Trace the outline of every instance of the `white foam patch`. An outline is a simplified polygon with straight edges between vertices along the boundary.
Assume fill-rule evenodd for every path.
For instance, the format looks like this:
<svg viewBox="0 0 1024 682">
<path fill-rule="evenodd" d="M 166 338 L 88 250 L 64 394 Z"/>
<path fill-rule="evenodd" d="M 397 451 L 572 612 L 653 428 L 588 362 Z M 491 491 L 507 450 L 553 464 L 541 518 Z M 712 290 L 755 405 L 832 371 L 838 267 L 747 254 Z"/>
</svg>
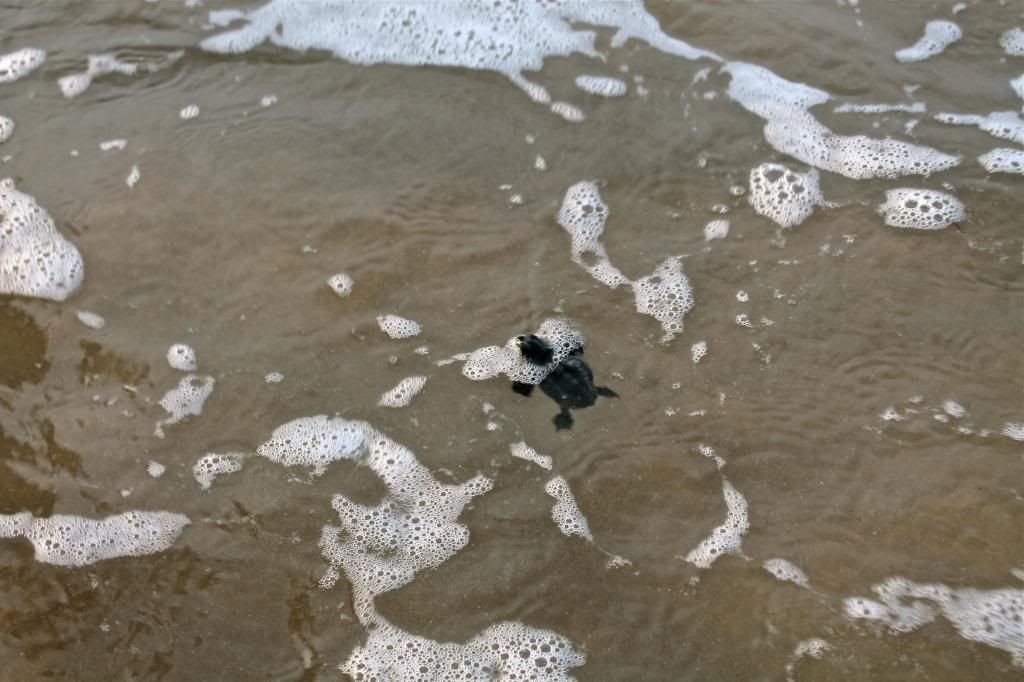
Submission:
<svg viewBox="0 0 1024 682">
<path fill-rule="evenodd" d="M 199 458 L 192 467 L 193 476 L 202 489 L 209 489 L 216 477 L 241 471 L 244 453 L 231 452 L 229 453 L 209 453 Z"/>
<path fill-rule="evenodd" d="M 1016 93 L 1019 98 L 1024 99 L 1024 73 L 1022 75 L 1010 80 L 1009 83 L 1012 90 Z"/>
<path fill-rule="evenodd" d="M 550 456 L 540 454 L 533 448 L 528 445 L 523 441 L 510 444 L 510 451 L 513 456 L 533 463 L 542 468 L 547 470 L 551 470 L 554 462 Z"/>
<path fill-rule="evenodd" d="M 257 454 L 285 466 L 302 466 L 312 469 L 313 475 L 318 476 L 324 473 L 328 465 L 340 459 L 356 459 L 362 455 L 370 426 L 365 422 L 321 416 L 299 418 L 281 425 L 274 430 L 269 440 L 257 448 Z"/>
<path fill-rule="evenodd" d="M 158 478 L 162 476 L 166 471 L 166 467 L 160 463 L 155 461 L 150 460 L 147 465 L 147 472 L 150 476 L 154 478 Z"/>
<path fill-rule="evenodd" d="M 87 311 L 77 311 L 76 314 L 77 319 L 84 325 L 94 330 L 100 330 L 104 328 L 106 324 L 106 322 L 104 318 L 98 314 Z"/>
<path fill-rule="evenodd" d="M 534 164 L 534 168 L 539 171 L 545 171 L 547 168 L 547 163 L 543 156 L 537 155 Z"/>
<path fill-rule="evenodd" d="M 528 384 L 539 384 L 562 360 L 573 352 L 583 347 L 585 338 L 572 322 L 563 318 L 549 318 L 543 322 L 535 334 L 549 344 L 554 352 L 552 361 L 546 365 L 537 365 L 524 358 L 516 344 L 516 337 L 510 338 L 504 347 L 490 346 L 478 349 L 466 356 L 462 371 L 463 375 L 472 380 L 484 380 L 503 374 L 513 381 Z"/>
<path fill-rule="evenodd" d="M 59 233 L 51 217 L 32 197 L 17 190 L 11 178 L 0 180 L 0 294 L 17 295 L 63 301 L 77 289 L 82 282 L 84 268 L 80 252 Z"/>
<path fill-rule="evenodd" d="M 1011 588 L 984 590 L 969 588 L 951 588 L 942 584 L 921 584 L 899 577 L 894 577 L 872 587 L 881 601 L 858 597 L 844 599 L 845 614 L 851 618 L 879 621 L 895 633 L 911 632 L 933 621 L 940 613 L 955 627 L 961 637 L 1009 652 L 1016 667 L 1024 667 L 1024 637 L 1021 632 L 1024 621 L 1024 590 Z"/>
<path fill-rule="evenodd" d="M 795 682 L 795 668 L 800 659 L 808 657 L 816 659 L 820 659 L 833 648 L 826 640 L 818 638 L 803 640 L 798 643 L 786 664 L 785 669 L 787 682 Z"/>
<path fill-rule="evenodd" d="M 190 374 L 182 379 L 176 388 L 170 390 L 160 399 L 159 404 L 170 416 L 157 422 L 154 433 L 159 438 L 164 438 L 164 431 L 162 427 L 175 424 L 190 416 L 199 416 L 207 399 L 212 393 L 215 383 L 214 377 L 208 376 L 199 376 Z"/>
<path fill-rule="evenodd" d="M 604 97 L 620 97 L 625 95 L 627 91 L 627 86 L 625 82 L 617 78 L 592 75 L 581 75 L 576 77 L 575 83 L 578 88 L 588 93 Z"/>
<path fill-rule="evenodd" d="M 579 536 L 593 543 L 593 537 L 586 519 L 579 508 L 566 480 L 559 475 L 546 482 L 544 489 L 547 494 L 556 499 L 552 509 L 552 517 L 561 532 L 567 536 Z"/>
<path fill-rule="evenodd" d="M 377 406 L 396 408 L 404 407 L 410 404 L 412 400 L 423 388 L 427 380 L 426 376 L 412 376 L 402 380 L 393 388 L 382 395 Z"/>
<path fill-rule="evenodd" d="M 125 181 L 129 189 L 133 189 L 135 185 L 139 182 L 141 176 L 139 168 L 137 164 L 133 164 Z"/>
<path fill-rule="evenodd" d="M 921 61 L 935 56 L 943 52 L 948 46 L 962 38 L 962 32 L 958 25 L 952 22 L 944 20 L 934 20 L 927 22 L 923 35 L 913 46 L 896 51 L 894 56 L 901 62 L 912 62 Z"/>
<path fill-rule="evenodd" d="M 403 339 L 418 335 L 421 331 L 421 327 L 417 322 L 392 314 L 377 316 L 377 322 L 380 329 L 392 339 Z"/>
<path fill-rule="evenodd" d="M 801 569 L 787 560 L 779 558 L 775 558 L 764 561 L 762 565 L 764 569 L 778 580 L 793 583 L 801 587 L 808 588 L 810 587 L 809 579 Z"/>
<path fill-rule="evenodd" d="M 183 120 L 187 120 L 195 118 L 200 114 L 200 107 L 195 104 L 191 104 L 180 110 L 179 117 Z"/>
<path fill-rule="evenodd" d="M 551 631 L 530 627 L 518 622 L 503 622 L 489 627 L 463 644 L 433 641 L 404 631 L 379 619 L 369 633 L 366 643 L 357 647 L 339 668 L 355 680 L 409 680 L 439 682 L 506 680 L 537 680 L 569 682 L 576 679 L 569 674 L 570 669 L 585 664 L 585 656 L 576 652 L 568 639 Z"/>
<path fill-rule="evenodd" d="M 742 537 L 749 528 L 748 507 L 747 501 L 732 485 L 728 480 L 723 479 L 723 495 L 728 509 L 726 520 L 696 547 L 687 554 L 685 560 L 699 568 L 708 569 L 715 560 L 726 553 L 741 553 Z"/>
<path fill-rule="evenodd" d="M 114 73 L 133 76 L 139 73 L 148 73 L 157 71 L 172 64 L 184 55 L 184 51 L 180 50 L 146 61 L 127 62 L 119 59 L 113 54 L 89 55 L 86 70 L 81 72 L 62 77 L 58 81 L 58 85 L 63 95 L 68 98 L 72 98 L 82 94 L 87 90 L 95 78 Z"/>
<path fill-rule="evenodd" d="M 1006 54 L 1013 56 L 1024 56 L 1024 29 L 1016 27 L 1003 32 L 999 38 L 999 42 Z"/>
<path fill-rule="evenodd" d="M 891 139 L 874 139 L 862 135 L 852 136 L 837 135 L 822 124 L 807 110 L 811 107 L 829 101 L 829 93 L 806 85 L 785 80 L 767 69 L 753 64 L 732 61 L 722 68 L 732 76 L 727 94 L 747 110 L 766 120 L 764 131 L 766 141 L 774 148 L 818 169 L 831 171 L 855 179 L 882 177 L 892 178 L 913 174 L 927 175 L 956 166 L 960 159 L 931 148 Z"/>
<path fill-rule="evenodd" d="M 728 234 L 730 227 L 730 221 L 722 219 L 720 220 L 714 220 L 707 223 L 704 228 L 704 235 L 705 241 L 710 241 L 720 239 L 724 239 Z"/>
<path fill-rule="evenodd" d="M 327 285 L 340 297 L 344 298 L 351 294 L 354 282 L 351 276 L 345 273 L 338 273 L 328 278 Z"/>
<path fill-rule="evenodd" d="M 959 114 L 944 112 L 936 114 L 934 118 L 938 121 L 953 125 L 972 125 L 996 138 L 1010 140 L 1018 144 L 1024 144 L 1024 119 L 1015 111 L 1000 111 L 982 115 Z"/>
<path fill-rule="evenodd" d="M 700 341 L 695 343 L 691 347 L 691 357 L 694 364 L 697 364 L 707 353 L 707 341 Z"/>
<path fill-rule="evenodd" d="M 280 383 L 284 380 L 284 375 L 278 372 L 270 372 L 265 375 L 264 380 L 266 384 L 273 384 Z"/>
<path fill-rule="evenodd" d="M 910 104 L 866 104 L 844 103 L 837 106 L 832 110 L 836 113 L 856 113 L 875 114 L 892 112 L 925 113 L 927 108 L 925 102 L 915 102 Z"/>
<path fill-rule="evenodd" d="M 688 279 L 682 271 L 681 258 L 671 257 L 664 260 L 651 275 L 635 280 L 632 284 L 637 311 L 654 317 L 661 325 L 663 332 L 661 342 L 666 343 L 671 340 L 683 330 L 683 319 L 685 314 L 694 307 L 694 297 Z"/>
<path fill-rule="evenodd" d="M 823 204 L 824 200 L 819 187 L 819 175 L 817 170 L 811 169 L 805 173 L 791 170 L 784 165 L 773 163 L 764 163 L 750 171 L 748 200 L 757 213 L 770 219 L 781 227 L 787 228 L 799 225 L 811 215 L 816 207 Z"/>
<path fill-rule="evenodd" d="M 72 515 L 56 514 L 47 518 L 36 518 L 26 512 L 10 515 L 0 515 L 0 538 L 24 537 L 33 544 L 36 561 L 63 566 L 83 566 L 107 559 L 148 555 L 166 550 L 175 542 L 183 529 L 191 521 L 184 515 L 163 511 L 130 511 L 100 519 L 93 519 Z"/>
<path fill-rule="evenodd" d="M 950 416 L 957 419 L 965 417 L 968 413 L 965 407 L 956 401 L 951 399 L 942 402 L 942 408 L 945 413 Z"/>
<path fill-rule="evenodd" d="M 0 143 L 6 142 L 10 138 L 14 131 L 15 127 L 15 122 L 7 116 L 0 116 Z"/>
<path fill-rule="evenodd" d="M 122 150 L 127 146 L 127 140 L 123 139 L 111 139 L 113 140 L 104 141 L 99 143 L 99 148 L 101 151 Z"/>
<path fill-rule="evenodd" d="M 559 116 L 568 122 L 575 123 L 579 123 L 585 121 L 586 117 L 585 113 L 576 106 L 563 102 L 553 102 L 550 107 L 551 111 Z"/>
<path fill-rule="evenodd" d="M 942 229 L 965 218 L 964 206 L 957 198 L 947 193 L 934 190 L 900 188 L 886 191 L 886 201 L 878 206 L 878 212 L 883 215 L 886 225 L 903 228 L 927 230 L 935 230 Z"/>
<path fill-rule="evenodd" d="M 1002 434 L 1016 441 L 1024 442 L 1024 422 L 1018 423 L 1007 422 L 1003 427 L 1001 431 Z"/>
<path fill-rule="evenodd" d="M 32 48 L 24 48 L 0 56 L 0 83 L 8 83 L 20 79 L 40 66 L 46 60 L 46 52 L 40 49 Z"/>
<path fill-rule="evenodd" d="M 702 456 L 706 457 L 715 462 L 716 468 L 720 471 L 725 467 L 726 463 L 725 459 L 719 455 L 717 453 L 714 448 L 705 444 L 699 444 L 698 450 Z M 703 409 L 699 412 L 703 413 Z"/>
<path fill-rule="evenodd" d="M 197 361 L 195 351 L 188 345 L 181 343 L 176 343 L 169 347 L 166 356 L 169 366 L 174 369 L 188 372 L 195 371 L 197 367 Z"/>
<path fill-rule="evenodd" d="M 1024 174 L 1024 150 L 1009 148 L 998 148 L 978 157 L 979 163 L 990 173 L 998 172 L 1018 174 Z"/>
<path fill-rule="evenodd" d="M 612 288 L 631 282 L 619 270 L 612 265 L 600 240 L 609 214 L 609 209 L 602 199 L 596 184 L 591 181 L 582 181 L 573 185 L 567 190 L 558 214 L 557 221 L 570 235 L 572 242 L 571 248 L 572 260 L 583 268 L 598 281 Z"/>
</svg>

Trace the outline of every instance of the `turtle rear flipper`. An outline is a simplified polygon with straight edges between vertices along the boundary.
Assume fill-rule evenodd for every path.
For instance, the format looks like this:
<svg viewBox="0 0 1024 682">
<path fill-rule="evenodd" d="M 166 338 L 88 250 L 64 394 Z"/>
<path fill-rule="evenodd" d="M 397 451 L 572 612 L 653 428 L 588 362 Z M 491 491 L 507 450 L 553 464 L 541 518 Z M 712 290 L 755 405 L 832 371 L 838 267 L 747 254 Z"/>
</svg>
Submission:
<svg viewBox="0 0 1024 682">
<path fill-rule="evenodd" d="M 517 393 L 524 396 L 529 397 L 534 389 L 534 385 L 520 382 L 512 382 L 512 390 Z"/>
<path fill-rule="evenodd" d="M 598 395 L 611 398 L 617 398 L 621 396 L 611 389 L 607 387 L 595 387 Z"/>
<path fill-rule="evenodd" d="M 556 431 L 567 430 L 572 428 L 574 421 L 568 408 L 563 407 L 561 412 L 555 415 L 552 420 L 556 427 Z"/>
</svg>

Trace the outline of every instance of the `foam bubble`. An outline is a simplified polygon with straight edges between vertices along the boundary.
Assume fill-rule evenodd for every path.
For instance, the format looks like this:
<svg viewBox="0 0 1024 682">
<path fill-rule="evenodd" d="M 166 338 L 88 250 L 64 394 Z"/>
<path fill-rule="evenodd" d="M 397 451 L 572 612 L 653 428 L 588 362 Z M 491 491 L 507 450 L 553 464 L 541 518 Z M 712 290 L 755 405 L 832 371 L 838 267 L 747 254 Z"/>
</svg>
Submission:
<svg viewBox="0 0 1024 682">
<path fill-rule="evenodd" d="M 197 361 L 195 351 L 188 345 L 181 343 L 177 343 L 170 346 L 166 355 L 167 361 L 170 367 L 177 370 L 189 372 L 197 370 Z"/>
<path fill-rule="evenodd" d="M 959 40 L 962 36 L 962 32 L 958 25 L 952 22 L 944 20 L 935 20 L 927 22 L 923 35 L 913 46 L 896 51 L 895 55 L 896 59 L 902 62 L 912 62 L 921 61 L 937 55 L 944 51 L 949 45 Z"/>
<path fill-rule="evenodd" d="M 651 275 L 635 280 L 632 284 L 637 311 L 654 317 L 661 325 L 663 330 L 662 343 L 667 343 L 683 330 L 683 316 L 694 307 L 693 293 L 688 280 L 682 270 L 680 257 L 671 257 L 664 260 Z"/>
<path fill-rule="evenodd" d="M 524 442 L 520 441 L 510 445 L 510 451 L 513 456 L 533 463 L 547 470 L 551 470 L 554 462 L 550 456 L 540 454 L 534 449 Z"/>
<path fill-rule="evenodd" d="M 719 455 L 717 453 L 712 447 L 705 444 L 699 444 L 698 450 L 702 456 L 706 457 L 713 460 L 718 470 L 722 470 L 726 464 L 725 459 Z M 703 415 L 703 409 L 699 412 Z"/>
<path fill-rule="evenodd" d="M 1006 54 L 1013 56 L 1024 56 L 1024 29 L 1016 27 L 1006 31 L 1000 35 L 999 42 Z"/>
<path fill-rule="evenodd" d="M 805 573 L 798 567 L 785 559 L 777 558 L 764 561 L 762 567 L 779 581 L 791 582 L 801 587 L 810 588 L 809 580 Z"/>
<path fill-rule="evenodd" d="M 8 83 L 18 80 L 37 68 L 45 61 L 46 54 L 44 50 L 33 48 L 23 48 L 16 51 L 0 56 L 0 83 Z"/>
<path fill-rule="evenodd" d="M 700 341 L 691 345 L 691 355 L 693 363 L 696 364 L 707 354 L 707 341 Z"/>
<path fill-rule="evenodd" d="M 13 120 L 4 116 L 0 116 L 0 143 L 7 141 L 13 133 L 15 128 L 15 124 Z"/>
<path fill-rule="evenodd" d="M 730 221 L 724 220 L 714 220 L 707 223 L 704 228 L 704 235 L 705 241 L 708 241 L 725 238 L 728 234 L 730 227 Z"/>
<path fill-rule="evenodd" d="M 403 339 L 418 335 L 421 331 L 421 327 L 417 322 L 391 314 L 377 316 L 378 327 L 392 339 Z"/>
<path fill-rule="evenodd" d="M 87 70 L 63 77 L 58 80 L 58 85 L 63 95 L 68 98 L 73 98 L 85 92 L 95 78 L 114 73 L 132 76 L 140 72 L 154 72 L 172 64 L 184 55 L 184 51 L 180 50 L 146 61 L 126 62 L 119 59 L 113 54 L 88 55 Z"/>
<path fill-rule="evenodd" d="M 95 330 L 100 330 L 104 328 L 106 324 L 105 319 L 100 315 L 87 311 L 77 311 L 76 314 L 78 320 L 84 325 Z"/>
<path fill-rule="evenodd" d="M 594 181 L 582 181 L 573 185 L 567 190 L 558 214 L 557 221 L 570 235 L 572 242 L 571 248 L 572 260 L 586 270 L 589 274 L 600 282 L 612 288 L 631 282 L 620 271 L 611 264 L 600 238 L 609 214 L 609 209 L 602 199 Z"/>
<path fill-rule="evenodd" d="M 13 178 L 0 180 L 0 294 L 18 295 L 63 301 L 80 286 L 83 276 L 83 263 L 79 251 L 59 233 L 51 217 L 32 197 L 15 189 Z"/>
<path fill-rule="evenodd" d="M 934 190 L 901 188 L 886 191 L 886 201 L 878 206 L 878 212 L 883 215 L 886 224 L 895 227 L 928 230 L 942 229 L 965 218 L 964 206 L 957 198 L 947 193 Z"/>
<path fill-rule="evenodd" d="M 113 140 L 104 141 L 99 143 L 99 148 L 101 151 L 118 150 L 123 150 L 127 145 L 127 140 L 123 139 L 111 139 Z"/>
<path fill-rule="evenodd" d="M 351 292 L 354 284 L 352 277 L 345 273 L 338 273 L 333 275 L 327 280 L 327 284 L 338 296 L 343 298 L 348 296 Z"/>
<path fill-rule="evenodd" d="M 179 117 L 183 120 L 187 120 L 195 118 L 199 115 L 200 111 L 199 105 L 192 104 L 187 106 L 180 110 Z"/>
<path fill-rule="evenodd" d="M 244 454 L 236 452 L 228 453 L 209 453 L 199 458 L 192 467 L 193 476 L 199 485 L 205 490 L 210 488 L 215 478 L 227 474 L 234 473 L 241 470 Z"/>
<path fill-rule="evenodd" d="M 627 86 L 625 82 L 617 78 L 591 75 L 580 75 L 575 78 L 575 83 L 577 87 L 586 92 L 604 97 L 620 97 L 625 95 L 627 91 Z"/>
<path fill-rule="evenodd" d="M 191 522 L 185 515 L 163 511 L 131 511 L 96 520 L 72 515 L 56 514 L 46 518 L 36 518 L 26 512 L 10 515 L 0 515 L 0 538 L 26 537 L 33 545 L 36 561 L 63 566 L 83 566 L 107 559 L 153 554 L 168 549 L 176 540 L 185 526 Z"/>
<path fill-rule="evenodd" d="M 816 206 L 822 205 L 824 200 L 819 188 L 818 170 L 812 169 L 804 173 L 791 170 L 784 165 L 773 163 L 765 163 L 751 170 L 749 201 L 756 212 L 772 220 L 781 227 L 786 228 L 800 224 L 812 214 Z"/>
<path fill-rule="evenodd" d="M 978 161 L 989 173 L 1000 172 L 1019 174 L 1024 174 L 1024 151 L 1018 149 L 1008 148 L 998 148 L 978 157 Z"/>
<path fill-rule="evenodd" d="M 474 351 L 465 357 L 465 363 L 462 370 L 463 375 L 472 380 L 484 380 L 503 374 L 513 381 L 535 385 L 541 383 L 544 379 L 564 358 L 583 347 L 585 338 L 572 322 L 563 318 L 549 318 L 543 322 L 535 334 L 549 344 L 554 352 L 552 361 L 546 365 L 537 365 L 525 359 L 520 352 L 515 337 L 508 340 L 504 347 L 488 346 Z"/>
<path fill-rule="evenodd" d="M 147 465 L 147 472 L 150 476 L 154 478 L 158 478 L 162 476 L 166 471 L 166 467 L 158 462 L 150 460 Z"/>
<path fill-rule="evenodd" d="M 402 380 L 392 389 L 384 393 L 381 397 L 377 406 L 397 408 L 407 406 L 412 400 L 423 388 L 427 380 L 426 376 L 412 376 Z"/>
<path fill-rule="evenodd" d="M 586 519 L 578 507 L 566 480 L 559 475 L 546 482 L 544 489 L 547 494 L 555 498 L 555 502 L 552 508 L 552 517 L 561 532 L 567 536 L 579 536 L 593 543 L 593 536 L 590 530 Z"/>
<path fill-rule="evenodd" d="M 129 189 L 133 189 L 140 179 L 140 172 L 139 168 L 137 164 L 133 164 L 130 170 L 129 174 L 126 178 L 125 182 Z"/>
<path fill-rule="evenodd" d="M 311 469 L 314 476 L 322 475 L 330 463 L 342 459 L 357 459 L 363 452 L 369 426 L 366 422 L 348 420 L 320 415 L 292 420 L 276 428 L 268 441 L 257 447 L 257 454 L 285 466 L 303 466 Z"/>
<path fill-rule="evenodd" d="M 848 618 L 880 621 L 896 634 L 910 632 L 934 620 L 941 613 L 956 629 L 963 638 L 1007 651 L 1012 657 L 1013 665 L 1024 668 L 1024 639 L 1021 635 L 1021 625 L 1024 620 L 1024 590 L 1011 588 L 984 590 L 969 588 L 951 588 L 941 584 L 921 584 L 899 577 L 893 577 L 871 588 L 879 595 L 880 601 L 857 597 L 845 599 L 844 605 Z"/>
<path fill-rule="evenodd" d="M 164 438 L 163 426 L 176 424 L 189 416 L 199 416 L 206 400 L 212 392 L 215 384 L 214 378 L 210 376 L 199 376 L 191 374 L 181 379 L 177 387 L 168 391 L 158 403 L 170 416 L 157 422 L 154 433 L 159 438 Z"/>
<path fill-rule="evenodd" d="M 728 511 L 726 520 L 696 547 L 687 554 L 685 560 L 699 568 L 708 569 L 718 557 L 728 553 L 740 553 L 743 534 L 749 529 L 748 504 L 746 500 L 732 485 L 729 481 L 723 478 L 723 494 Z"/>
<path fill-rule="evenodd" d="M 941 122 L 954 125 L 972 125 L 997 138 L 1010 140 L 1018 144 L 1024 144 L 1024 119 L 1016 111 L 999 111 L 983 115 L 960 114 L 944 112 L 936 114 L 934 118 Z"/>
<path fill-rule="evenodd" d="M 261 98 L 260 103 L 261 107 L 267 108 L 278 102 L 277 96 L 273 95 L 266 95 Z"/>
<path fill-rule="evenodd" d="M 547 169 L 547 163 L 543 156 L 537 155 L 534 164 L 534 168 L 539 171 L 543 171 Z"/>
<path fill-rule="evenodd" d="M 278 372 L 271 372 L 266 374 L 264 378 L 265 382 L 269 384 L 274 383 L 279 383 L 283 381 L 284 375 Z"/>
</svg>

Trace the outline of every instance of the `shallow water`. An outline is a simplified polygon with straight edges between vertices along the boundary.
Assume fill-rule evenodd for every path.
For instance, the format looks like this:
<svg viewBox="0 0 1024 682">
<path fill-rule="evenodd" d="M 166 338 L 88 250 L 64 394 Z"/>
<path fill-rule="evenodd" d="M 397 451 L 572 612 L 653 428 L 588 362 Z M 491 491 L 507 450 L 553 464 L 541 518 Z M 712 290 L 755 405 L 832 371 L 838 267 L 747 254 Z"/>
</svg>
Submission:
<svg viewBox="0 0 1024 682">
<path fill-rule="evenodd" d="M 968 637 L 941 613 L 908 632 L 849 615 L 844 599 L 878 596 L 872 588 L 894 577 L 956 589 L 1020 591 L 1024 558 L 1021 435 L 1024 319 L 1020 174 L 985 172 L 976 157 L 1015 142 L 934 120 L 933 114 L 1022 110 L 1008 81 L 1024 72 L 1024 59 L 1004 52 L 998 37 L 1024 20 L 1015 3 L 782 3 L 648 4 L 665 33 L 729 60 L 748 61 L 834 96 L 812 112 L 835 133 L 904 140 L 962 157 L 958 166 L 932 175 L 856 180 L 821 169 L 825 207 L 786 231 L 751 209 L 747 176 L 766 161 L 804 172 L 809 167 L 766 143 L 763 121 L 727 95 L 730 77 L 709 59 L 688 61 L 635 40 L 611 48 L 612 28 L 595 28 L 604 61 L 580 54 L 550 58 L 529 79 L 586 113 L 585 122 L 568 123 L 496 72 L 449 67 L 353 64 L 324 51 L 301 52 L 268 43 L 234 56 L 205 50 L 211 10 L 257 5 L 128 2 L 28 4 L 0 9 L 0 54 L 29 46 L 47 50 L 46 63 L 15 82 L 0 84 L 0 112 L 18 127 L 0 147 L 0 174 L 36 200 L 83 256 L 84 283 L 66 302 L 0 296 L 0 514 L 108 516 L 131 510 L 172 510 L 192 520 L 168 550 L 69 567 L 39 562 L 25 539 L 0 540 L 0 679 L 316 680 L 345 678 L 339 668 L 374 629 L 344 573 L 331 589 L 318 585 L 329 565 L 318 546 L 323 525 L 338 525 L 332 495 L 375 506 L 389 490 L 364 463 L 334 462 L 320 476 L 255 454 L 277 426 L 320 413 L 364 421 L 409 450 L 442 483 L 494 479 L 458 516 L 470 533 L 466 547 L 375 600 L 376 615 L 406 632 L 441 642 L 465 642 L 501 620 L 557 632 L 587 659 L 568 673 L 581 680 L 1018 679 L 1024 650 L 1020 605 L 1008 611 L 1009 645 L 993 646 Z M 555 431 L 556 405 L 538 391 L 524 399 L 501 377 L 474 382 L 440 359 L 504 341 L 561 315 L 580 326 L 595 379 L 620 395 L 575 412 L 573 430 Z M 570 237 L 555 219 L 569 186 L 594 179 L 610 212 L 601 240 L 613 265 L 634 280 L 678 255 L 696 300 L 678 337 L 663 343 L 659 321 L 638 312 L 628 286 L 610 290 L 570 260 Z M 966 218 L 940 231 L 886 226 L 875 208 L 897 187 L 947 191 L 966 205 Z M 187 343 L 216 385 L 200 411 L 154 436 L 162 397 L 186 376 L 165 360 L 173 343 Z M 750 516 L 740 549 L 701 569 L 685 558 L 727 518 L 723 479 L 743 496 Z M 64 98 L 57 79 L 83 69 L 90 53 L 154 63 L 179 49 L 185 54 L 150 73 L 101 75 L 78 97 Z M 557 474 L 566 480 L 594 540 L 560 534 L 544 484 Z M 914 44 L 934 18 L 956 22 L 963 37 L 927 61 L 900 63 L 893 53 Z M 243 468 L 200 489 L 191 466 L 205 453 L 243 452 Z M 579 74 L 614 76 L 628 85 L 625 97 L 607 99 L 575 88 Z M 406 408 L 378 407 L 381 395 L 415 374 L 428 380 Z M 926 103 L 926 112 L 836 113 L 843 104 Z M 392 340 L 377 327 L 385 313 L 422 324 L 418 336 Z M 807 574 L 809 588 L 778 580 L 761 565 L 784 558 Z M 551 472 L 509 454 L 519 440 L 554 459 Z M 352 276 L 352 293 L 341 299 L 325 282 L 340 271 Z M 727 237 L 706 242 L 703 226 L 717 218 L 731 221 Z M 822 657 L 794 655 L 800 641 L 827 640 Z M 102 330 L 83 325 L 78 310 L 102 315 Z M 706 340 L 707 355 L 694 364 L 690 346 Z M 128 141 L 122 150 L 98 148 L 112 138 Z M 146 472 L 151 460 L 167 467 L 160 478 Z"/>
</svg>

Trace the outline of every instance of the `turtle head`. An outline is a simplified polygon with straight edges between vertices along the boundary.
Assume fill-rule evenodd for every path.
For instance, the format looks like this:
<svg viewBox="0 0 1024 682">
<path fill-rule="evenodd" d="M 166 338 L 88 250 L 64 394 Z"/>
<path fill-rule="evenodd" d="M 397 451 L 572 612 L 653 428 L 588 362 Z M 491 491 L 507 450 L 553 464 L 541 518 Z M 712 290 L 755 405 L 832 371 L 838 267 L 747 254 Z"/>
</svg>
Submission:
<svg viewBox="0 0 1024 682">
<path fill-rule="evenodd" d="M 550 345 L 535 334 L 529 334 L 516 337 L 515 343 L 523 357 L 534 364 L 545 365 L 551 362 L 553 358 L 554 352 Z"/>
</svg>

